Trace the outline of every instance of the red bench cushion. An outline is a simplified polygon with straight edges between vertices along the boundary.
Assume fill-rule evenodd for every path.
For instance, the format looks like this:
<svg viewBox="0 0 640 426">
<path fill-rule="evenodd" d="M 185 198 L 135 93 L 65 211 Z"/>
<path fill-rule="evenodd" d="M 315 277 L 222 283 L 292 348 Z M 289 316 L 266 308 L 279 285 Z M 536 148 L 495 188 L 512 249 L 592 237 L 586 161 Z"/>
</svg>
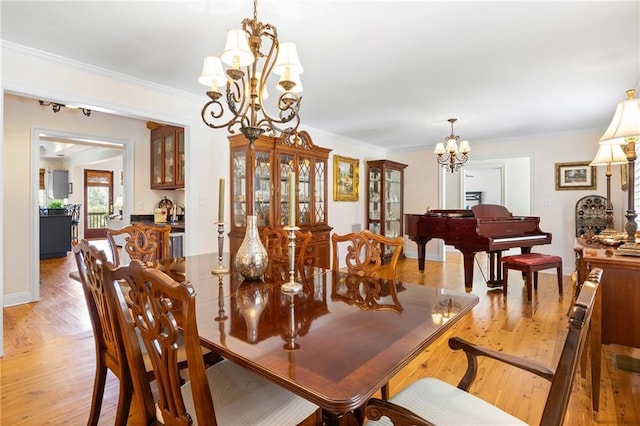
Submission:
<svg viewBox="0 0 640 426">
<path fill-rule="evenodd" d="M 505 263 L 522 265 L 529 266 L 537 266 L 549 263 L 550 264 L 561 262 L 562 258 L 559 256 L 542 254 L 538 253 L 528 253 L 526 254 L 514 255 L 503 257 L 502 260 Z"/>
</svg>

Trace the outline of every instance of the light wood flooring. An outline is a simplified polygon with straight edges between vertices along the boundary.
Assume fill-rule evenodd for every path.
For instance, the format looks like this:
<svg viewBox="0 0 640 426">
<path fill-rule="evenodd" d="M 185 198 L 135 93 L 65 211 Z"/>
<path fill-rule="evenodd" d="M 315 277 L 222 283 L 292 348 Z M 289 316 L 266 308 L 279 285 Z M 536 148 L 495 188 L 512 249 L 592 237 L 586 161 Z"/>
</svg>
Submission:
<svg viewBox="0 0 640 426">
<path fill-rule="evenodd" d="M 0 361 L 1 384 L 0 425 L 86 425 L 91 399 L 95 361 L 94 346 L 89 318 L 79 283 L 69 278 L 68 273 L 76 267 L 70 255 L 66 258 L 41 261 L 41 302 L 4 309 L 4 329 L 5 355 Z M 494 348 L 531 358 L 552 365 L 557 361 L 559 350 L 566 333 L 567 312 L 572 301 L 572 289 L 569 277 L 565 277 L 563 297 L 558 297 L 554 274 L 541 273 L 539 287 L 531 304 L 524 302 L 526 296 L 519 273 L 511 272 L 508 297 L 503 298 L 501 290 L 488 290 L 476 265 L 473 293 L 479 296 L 481 302 L 471 312 L 395 377 L 390 383 L 392 394 L 422 376 L 433 376 L 454 384 L 460 379 L 467 364 L 464 355 L 448 348 L 447 340 L 452 334 Z M 613 362 L 614 353 L 624 354 L 640 358 L 640 350 L 613 345 L 603 346 L 603 361 L 600 412 L 592 413 L 590 407 L 590 387 L 587 380 L 577 377 L 565 425 L 640 425 L 640 375 L 616 369 Z M 549 383 L 542 379 L 490 361 L 481 362 L 479 376 L 470 391 L 531 424 L 538 424 Z M 423 278 L 418 273 L 416 260 L 406 260 L 399 263 L 397 277 L 402 281 L 463 291 L 463 271 L 460 254 L 448 253 L 447 263 L 427 262 L 427 274 Z M 100 424 L 113 425 L 117 398 L 117 379 L 109 373 Z M 137 424 L 135 412 L 130 417 L 130 424 Z"/>
</svg>

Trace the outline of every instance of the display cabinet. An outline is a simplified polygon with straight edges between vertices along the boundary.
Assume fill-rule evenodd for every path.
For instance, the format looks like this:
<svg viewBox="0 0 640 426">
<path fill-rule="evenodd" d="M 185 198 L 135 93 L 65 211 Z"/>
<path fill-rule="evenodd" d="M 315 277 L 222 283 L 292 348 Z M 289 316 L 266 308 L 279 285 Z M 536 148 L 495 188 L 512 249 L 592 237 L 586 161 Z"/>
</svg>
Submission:
<svg viewBox="0 0 640 426">
<path fill-rule="evenodd" d="M 151 164 L 150 168 L 151 172 L 151 189 L 173 189 L 184 188 L 185 162 L 184 130 L 182 127 L 168 126 L 153 126 L 151 133 Z"/>
<path fill-rule="evenodd" d="M 229 136 L 230 144 L 231 177 L 230 189 L 231 223 L 229 235 L 231 253 L 237 251 L 245 235 L 246 215 L 256 215 L 260 233 L 265 226 L 275 227 L 287 225 L 290 208 L 295 208 L 295 224 L 303 231 L 311 231 L 312 237 L 305 254 L 305 264 L 329 268 L 330 264 L 330 232 L 332 228 L 328 224 L 328 193 L 327 172 L 328 156 L 331 150 L 315 146 L 307 132 L 303 131 L 299 133 L 277 138 L 263 135 L 255 141 L 253 150 L 249 148 L 249 141 L 241 135 Z M 293 206 L 289 205 L 289 172 L 295 174 L 295 202 Z"/>
<path fill-rule="evenodd" d="M 372 232 L 393 238 L 403 235 L 403 182 L 404 170 L 408 165 L 388 160 L 367 161 L 367 210 L 366 214 L 367 220 L 367 229 Z M 394 247 L 384 247 L 383 262 L 388 262 L 393 252 Z"/>
</svg>

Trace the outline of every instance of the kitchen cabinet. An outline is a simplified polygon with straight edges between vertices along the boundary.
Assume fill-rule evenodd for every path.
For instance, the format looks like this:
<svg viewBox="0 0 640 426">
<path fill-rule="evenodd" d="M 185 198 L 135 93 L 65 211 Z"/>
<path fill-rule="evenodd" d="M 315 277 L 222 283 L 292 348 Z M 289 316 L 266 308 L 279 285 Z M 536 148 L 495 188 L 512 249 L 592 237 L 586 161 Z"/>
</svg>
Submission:
<svg viewBox="0 0 640 426">
<path fill-rule="evenodd" d="M 65 257 L 71 249 L 71 233 L 72 219 L 71 215 L 40 215 L 40 259 L 59 257 Z"/>
<path fill-rule="evenodd" d="M 330 232 L 332 228 L 328 224 L 328 201 L 327 166 L 330 149 L 315 146 L 306 130 L 293 135 L 276 138 L 268 136 L 262 136 L 256 141 L 253 149 L 249 149 L 249 141 L 241 135 L 230 136 L 230 159 L 231 181 L 230 185 L 231 227 L 229 235 L 231 253 L 237 251 L 245 235 L 246 215 L 256 215 L 260 233 L 265 226 L 286 226 L 290 208 L 295 209 L 296 224 L 303 231 L 311 231 L 312 237 L 305 254 L 305 263 L 328 268 L 330 264 Z M 295 176 L 295 202 L 293 206 L 289 205 L 288 178 L 291 171 Z"/>
<path fill-rule="evenodd" d="M 150 167 L 151 173 L 151 189 L 184 189 L 185 165 L 184 127 L 167 126 L 154 127 L 151 131 L 151 154 L 150 159 L 151 163 Z"/>
<path fill-rule="evenodd" d="M 392 238 L 403 235 L 403 221 L 404 217 L 403 210 L 403 180 L 404 170 L 408 165 L 388 160 L 367 161 L 367 201 L 366 205 L 367 229 L 372 232 Z M 395 248 L 385 246 L 383 252 L 383 263 L 389 262 Z"/>
</svg>

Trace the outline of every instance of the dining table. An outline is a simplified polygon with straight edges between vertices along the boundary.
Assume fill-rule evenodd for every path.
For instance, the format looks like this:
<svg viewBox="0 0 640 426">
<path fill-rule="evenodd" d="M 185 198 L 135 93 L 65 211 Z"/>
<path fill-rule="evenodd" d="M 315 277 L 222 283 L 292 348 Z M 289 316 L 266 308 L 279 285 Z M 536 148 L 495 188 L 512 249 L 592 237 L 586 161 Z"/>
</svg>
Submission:
<svg viewBox="0 0 640 426">
<path fill-rule="evenodd" d="M 235 272 L 232 261 L 226 253 L 222 261 L 230 273 L 213 274 L 212 270 L 219 266 L 220 260 L 216 252 L 159 261 L 157 267 L 178 281 L 189 281 L 196 290 L 196 317 L 201 344 L 228 359 L 322 407 L 325 424 L 357 424 L 363 421 L 361 409 L 375 393 L 477 304 L 479 298 L 472 294 L 416 284 L 369 277 L 311 266 L 298 267 L 292 279 L 286 265 L 270 263 L 262 280 L 248 281 Z M 297 282 L 300 289 L 297 293 L 283 292 L 282 284 Z"/>
</svg>

